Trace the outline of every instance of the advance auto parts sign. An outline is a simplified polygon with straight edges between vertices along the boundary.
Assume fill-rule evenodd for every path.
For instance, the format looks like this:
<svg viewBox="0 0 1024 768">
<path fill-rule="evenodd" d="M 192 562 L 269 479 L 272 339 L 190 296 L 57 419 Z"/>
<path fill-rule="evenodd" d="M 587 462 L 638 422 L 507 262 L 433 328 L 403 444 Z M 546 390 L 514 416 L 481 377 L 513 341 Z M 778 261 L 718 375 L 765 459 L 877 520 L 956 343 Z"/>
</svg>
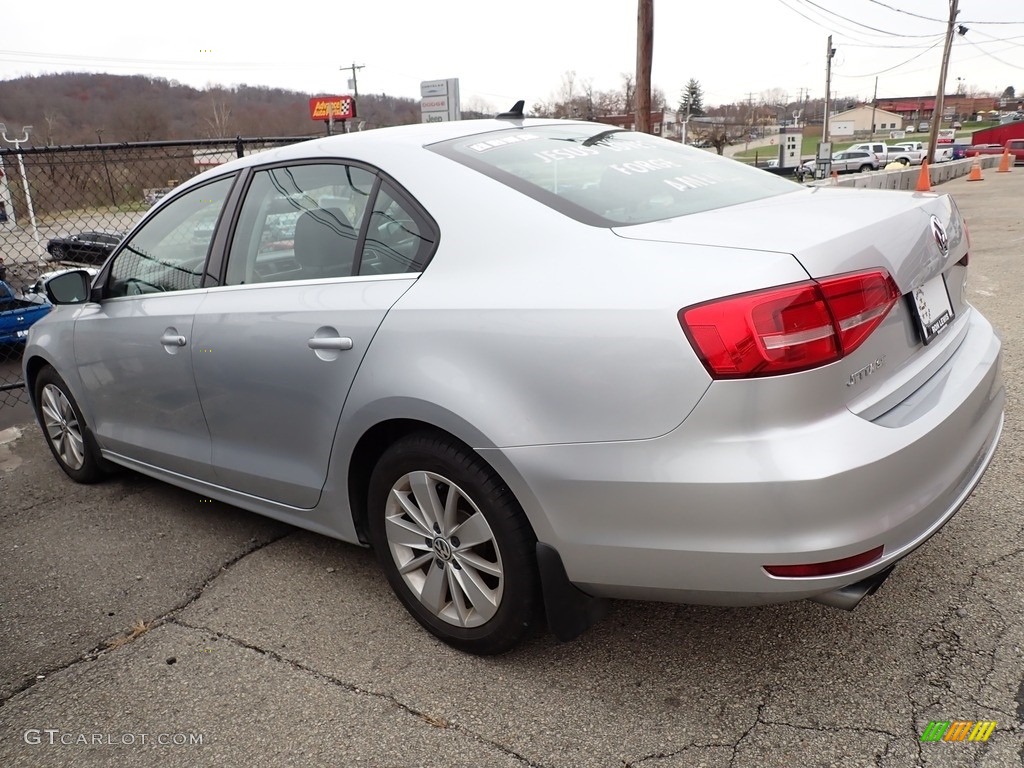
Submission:
<svg viewBox="0 0 1024 768">
<path fill-rule="evenodd" d="M 332 117 L 337 120 L 343 120 L 356 117 L 354 100 L 352 96 L 347 95 L 343 96 L 330 96 L 314 97 L 309 100 L 309 106 L 311 119 L 319 121 L 325 121 Z"/>
</svg>

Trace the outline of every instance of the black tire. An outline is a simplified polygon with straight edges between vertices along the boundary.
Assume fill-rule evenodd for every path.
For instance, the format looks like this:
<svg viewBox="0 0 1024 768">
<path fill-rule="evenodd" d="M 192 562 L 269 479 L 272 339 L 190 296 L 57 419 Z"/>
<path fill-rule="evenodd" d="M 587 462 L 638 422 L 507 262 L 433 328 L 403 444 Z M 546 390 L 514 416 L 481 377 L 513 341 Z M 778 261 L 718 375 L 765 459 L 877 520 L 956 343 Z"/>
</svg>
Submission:
<svg viewBox="0 0 1024 768">
<path fill-rule="evenodd" d="M 58 261 L 63 260 L 66 256 L 67 250 L 64 246 L 60 245 L 54 245 L 49 248 L 49 251 L 54 259 Z"/>
<path fill-rule="evenodd" d="M 866 165 L 862 165 L 859 169 L 860 174 L 861 173 L 873 170 L 876 170 L 870 165 L 864 164 Z"/>
<path fill-rule="evenodd" d="M 512 649 L 536 624 L 541 605 L 535 536 L 517 500 L 495 471 L 473 451 L 455 439 L 439 433 L 421 432 L 404 437 L 386 450 L 372 472 L 368 495 L 368 521 L 371 538 L 380 564 L 397 596 L 417 621 L 438 638 L 459 650 L 480 655 L 495 655 Z M 438 500 L 437 514 L 422 515 L 423 498 Z"/>
<path fill-rule="evenodd" d="M 909 159 L 904 157 L 905 158 L 898 158 L 897 162 L 906 168 L 910 165 L 910 161 Z"/>
<path fill-rule="evenodd" d="M 52 367 L 46 366 L 39 373 L 35 382 L 34 399 L 36 415 L 50 451 L 63 471 L 76 482 L 86 484 L 95 483 L 103 478 L 109 464 L 99 456 L 99 451 L 83 418 L 79 407 L 66 383 Z"/>
</svg>

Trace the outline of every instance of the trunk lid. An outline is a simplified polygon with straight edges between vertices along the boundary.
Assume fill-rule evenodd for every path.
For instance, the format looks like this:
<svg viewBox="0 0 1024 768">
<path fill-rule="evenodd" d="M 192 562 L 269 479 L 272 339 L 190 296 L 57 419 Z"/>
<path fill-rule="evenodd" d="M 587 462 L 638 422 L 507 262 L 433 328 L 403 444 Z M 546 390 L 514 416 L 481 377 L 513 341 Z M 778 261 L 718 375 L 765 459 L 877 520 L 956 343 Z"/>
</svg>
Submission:
<svg viewBox="0 0 1024 768">
<path fill-rule="evenodd" d="M 855 353 L 826 367 L 828 374 L 815 370 L 793 375 L 831 378 L 831 384 L 850 410 L 872 420 L 884 415 L 918 389 L 953 354 L 967 326 L 963 322 L 970 310 L 965 298 L 966 265 L 961 261 L 968 251 L 967 231 L 951 196 L 822 187 L 684 217 L 614 229 L 620 237 L 669 243 L 710 245 L 792 254 L 811 278 L 824 278 L 847 273 L 883 268 L 891 275 L 903 296 L 881 324 Z M 925 341 L 928 312 L 941 329 Z M 945 292 L 952 315 L 943 323 L 938 316 L 945 313 Z"/>
</svg>

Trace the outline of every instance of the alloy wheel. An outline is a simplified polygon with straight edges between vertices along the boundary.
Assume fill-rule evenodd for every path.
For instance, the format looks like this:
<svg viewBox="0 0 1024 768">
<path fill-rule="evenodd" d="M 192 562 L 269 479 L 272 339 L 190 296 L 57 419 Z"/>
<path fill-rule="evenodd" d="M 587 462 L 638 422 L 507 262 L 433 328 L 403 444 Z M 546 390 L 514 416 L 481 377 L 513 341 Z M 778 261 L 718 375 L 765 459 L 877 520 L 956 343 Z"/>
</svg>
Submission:
<svg viewBox="0 0 1024 768">
<path fill-rule="evenodd" d="M 67 397 L 61 389 L 53 384 L 47 384 L 42 388 L 41 407 L 44 428 L 56 454 L 71 470 L 79 470 L 85 465 L 85 446 L 80 424 L 73 407 Z"/>
<path fill-rule="evenodd" d="M 493 618 L 501 603 L 505 581 L 501 556 L 494 534 L 484 515 L 470 497 L 454 483 L 441 475 L 426 470 L 406 473 L 396 481 L 389 492 L 385 512 L 385 534 L 391 555 L 405 584 L 419 600 L 434 616 L 451 625 L 467 628 L 480 626 Z"/>
</svg>

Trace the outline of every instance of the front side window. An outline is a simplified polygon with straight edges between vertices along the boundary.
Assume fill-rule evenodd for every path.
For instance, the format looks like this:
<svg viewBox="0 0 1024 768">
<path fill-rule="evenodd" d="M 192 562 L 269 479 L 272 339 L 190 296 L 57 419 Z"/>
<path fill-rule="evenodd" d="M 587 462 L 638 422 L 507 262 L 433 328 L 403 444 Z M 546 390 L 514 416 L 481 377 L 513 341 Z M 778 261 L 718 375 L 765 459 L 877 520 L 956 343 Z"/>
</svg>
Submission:
<svg viewBox="0 0 1024 768">
<path fill-rule="evenodd" d="M 233 175 L 187 191 L 151 217 L 127 242 L 115 258 L 111 268 L 107 295 L 113 297 L 185 290 L 200 287 L 206 260 L 222 208 L 234 180 Z"/>
<path fill-rule="evenodd" d="M 517 127 L 441 142 L 427 148 L 495 179 L 579 221 L 596 226 L 637 224 L 676 217 L 779 195 L 799 189 L 792 181 L 714 154 L 659 137 L 591 124 L 568 123 Z"/>
<path fill-rule="evenodd" d="M 371 197 L 376 175 L 362 168 L 335 163 L 297 165 L 261 170 L 255 173 L 245 198 L 229 254 L 226 285 L 351 276 L 356 271 L 358 235 Z"/>
</svg>

